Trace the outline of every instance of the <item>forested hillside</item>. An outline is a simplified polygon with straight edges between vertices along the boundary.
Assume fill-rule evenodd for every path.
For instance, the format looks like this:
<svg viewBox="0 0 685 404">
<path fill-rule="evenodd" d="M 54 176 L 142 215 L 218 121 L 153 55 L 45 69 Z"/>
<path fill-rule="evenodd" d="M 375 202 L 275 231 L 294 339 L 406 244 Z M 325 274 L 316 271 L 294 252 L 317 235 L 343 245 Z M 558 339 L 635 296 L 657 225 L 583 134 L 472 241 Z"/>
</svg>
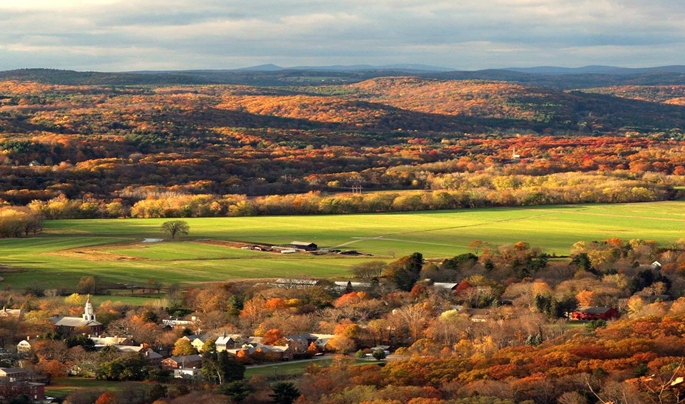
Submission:
<svg viewBox="0 0 685 404">
<path fill-rule="evenodd" d="M 466 72 L 434 73 L 420 77 L 374 72 L 278 72 L 86 73 L 30 70 L 4 73 L 0 82 L 0 235 L 9 251 L 2 265 L 5 286 L 0 297 L 8 305 L 0 317 L 0 343 L 14 349 L 24 336 L 31 352 L 2 362 L 55 380 L 70 375 L 107 380 L 147 380 L 146 384 L 116 392 L 83 389 L 69 393 L 68 402 L 129 402 L 135 391 L 153 385 L 158 394 L 134 402 L 183 402 L 414 403 L 682 403 L 685 354 L 685 240 L 660 243 L 648 238 L 656 220 L 675 234 L 683 226 L 676 201 L 672 210 L 646 205 L 657 215 L 639 216 L 637 205 L 613 206 L 591 237 L 586 224 L 598 219 L 592 212 L 579 216 L 575 226 L 584 235 L 560 255 L 535 246 L 503 223 L 520 220 L 497 215 L 478 238 L 457 242 L 450 234 L 464 234 L 484 221 L 479 210 L 459 224 L 438 213 L 432 241 L 403 215 L 391 215 L 392 224 L 365 238 L 353 231 L 308 253 L 290 248 L 270 251 L 280 237 L 298 240 L 291 228 L 322 244 L 321 233 L 350 220 L 350 216 L 316 221 L 319 230 L 309 231 L 300 223 L 275 225 L 276 221 L 253 219 L 269 235 L 261 242 L 249 228 L 239 237 L 235 219 L 51 221 L 41 236 L 43 219 L 200 217 L 366 213 L 561 204 L 640 202 L 682 199 L 685 173 L 684 95 L 679 74 L 543 76 L 517 72 L 487 71 L 488 79 Z M 95 327 L 144 351 L 120 356 L 115 348 L 95 352 L 90 328 L 55 329 L 53 313 L 88 314 L 98 293 L 129 292 L 134 304 L 100 300 Z M 387 363 L 353 366 L 347 358 L 329 356 L 330 367 L 312 363 L 285 383 L 276 383 L 275 368 L 244 383 L 244 365 L 356 352 L 358 359 L 393 357 Z M 202 369 L 189 383 L 169 383 L 172 372 L 149 365 L 142 352 L 186 357 L 203 350 Z M 425 259 L 421 251 L 399 257 L 381 242 L 408 244 L 407 233 L 414 233 L 421 248 L 467 249 L 467 253 Z M 554 216 L 544 223 L 537 208 L 526 231 L 540 239 L 569 235 L 570 225 Z M 336 286 L 330 279 L 304 279 L 302 266 L 323 278 L 331 270 L 319 258 L 349 267 L 349 277 Z M 175 223 L 188 230 L 193 221 L 192 240 L 146 238 Z M 128 222 L 128 231 L 81 232 L 75 222 L 90 229 Z M 340 251 L 363 239 L 378 247 L 373 258 L 361 249 Z M 17 273 L 29 280 L 23 294 L 8 287 Z M 220 356 L 217 341 L 230 333 L 237 348 L 229 358 L 227 339 Z M 619 220 L 641 235 L 623 241 Z M 494 232 L 506 234 L 507 244 L 497 245 L 488 240 Z M 183 327 L 165 326 L 185 315 L 191 315 Z M 222 281 L 257 276 L 260 282 Z M 251 264 L 236 269 L 241 256 Z M 145 245 L 127 241 L 145 237 Z M 156 301 L 142 307 L 139 298 Z M 357 220 L 373 223 L 371 214 Z M 264 279 L 274 273 L 283 279 Z"/>
<path fill-rule="evenodd" d="M 102 207 L 83 216 L 112 215 L 102 205 L 116 201 L 128 209 L 145 198 L 164 199 L 202 195 L 207 204 L 215 203 L 214 214 L 225 215 L 236 202 L 252 196 L 314 192 L 317 199 L 332 193 L 352 191 L 416 190 L 451 191 L 455 202 L 436 205 L 444 208 L 554 203 L 642 201 L 673 198 L 685 172 L 682 128 L 685 123 L 685 107 L 677 104 L 683 90 L 679 87 L 607 87 L 583 92 L 558 90 L 497 81 L 444 80 L 405 76 L 376 78 L 350 84 L 265 87 L 238 85 L 132 85 L 48 84 L 35 81 L 44 76 L 103 80 L 123 74 L 19 71 L 9 80 L 0 82 L 0 198 L 13 205 L 65 197 Z M 361 207 L 360 202 L 339 212 L 358 211 L 412 210 L 437 207 L 431 201 L 400 208 Z M 247 213 L 269 213 L 257 203 Z M 590 190 L 571 185 L 579 178 Z M 306 213 L 326 213 L 328 209 L 306 209 Z M 178 209 L 168 208 L 168 215 L 180 215 Z M 568 172 L 567 179 L 549 176 Z"/>
<path fill-rule="evenodd" d="M 623 98 L 652 102 L 676 105 L 685 105 L 685 86 L 681 85 L 657 85 L 653 86 L 617 86 L 585 89 L 584 92 L 610 95 Z"/>
</svg>

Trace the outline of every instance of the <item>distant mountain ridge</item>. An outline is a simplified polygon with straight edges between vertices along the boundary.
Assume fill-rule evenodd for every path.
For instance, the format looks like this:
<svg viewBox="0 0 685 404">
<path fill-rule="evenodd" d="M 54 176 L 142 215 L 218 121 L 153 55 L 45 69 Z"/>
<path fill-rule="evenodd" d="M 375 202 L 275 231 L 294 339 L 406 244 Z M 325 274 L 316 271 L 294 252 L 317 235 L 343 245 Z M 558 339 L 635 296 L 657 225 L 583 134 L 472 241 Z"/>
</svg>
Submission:
<svg viewBox="0 0 685 404">
<path fill-rule="evenodd" d="M 284 70 L 298 70 L 321 71 L 338 71 L 342 72 L 347 71 L 365 71 L 384 70 L 407 71 L 443 72 L 458 70 L 456 69 L 432 66 L 421 64 L 401 64 L 375 65 L 361 64 L 359 65 L 341 65 L 319 66 L 305 66 L 283 67 L 279 69 Z M 246 68 L 241 70 L 253 70 L 258 68 L 261 66 L 257 66 L 252 68 Z M 261 65 L 264 66 L 272 66 L 278 68 L 276 65 Z"/>
<path fill-rule="evenodd" d="M 543 66 L 524 68 L 506 68 L 500 70 L 505 70 L 524 73 L 538 74 L 559 75 L 588 74 L 626 75 L 656 73 L 672 73 L 685 74 L 685 65 L 676 65 L 641 68 L 628 68 L 612 66 L 594 65 L 581 67 L 573 68 L 550 66 Z"/>
<path fill-rule="evenodd" d="M 498 69 L 487 69 L 468 71 L 457 69 L 419 64 L 405 64 L 371 65 L 367 64 L 351 65 L 305 66 L 282 67 L 274 64 L 257 65 L 233 70 L 240 71 L 277 71 L 294 70 L 351 72 L 383 70 L 429 72 L 469 72 L 474 73 L 492 71 L 508 71 L 532 74 L 558 75 L 595 74 L 618 75 L 625 75 L 659 73 L 672 73 L 685 74 L 685 65 L 677 65 L 636 68 L 628 68 L 615 66 L 593 65 L 572 68 L 559 66 L 514 67 Z"/>
<path fill-rule="evenodd" d="M 378 65 L 361 64 L 357 65 L 333 65 L 311 66 L 298 66 L 284 67 L 273 64 L 263 64 L 233 69 L 197 69 L 177 71 L 152 71 L 148 70 L 142 71 L 132 71 L 126 73 L 137 74 L 186 73 L 190 72 L 197 73 L 216 73 L 239 72 L 270 72 L 293 71 L 310 71 L 323 72 L 327 71 L 342 72 L 383 71 L 430 72 L 446 72 L 457 71 L 457 69 L 419 64 L 400 64 Z"/>
<path fill-rule="evenodd" d="M 72 85 L 153 85 L 176 84 L 180 85 L 223 84 L 262 86 L 303 86 L 349 84 L 380 77 L 410 76 L 443 80 L 472 80 L 499 81 L 522 84 L 528 86 L 562 89 L 580 89 L 615 86 L 685 85 L 685 66 L 680 65 L 643 68 L 625 68 L 610 66 L 590 66 L 571 68 L 548 66 L 525 68 L 491 69 L 474 71 L 461 71 L 418 64 L 405 64 L 376 66 L 368 65 L 299 66 L 286 68 L 271 64 L 267 64 L 239 69 L 225 70 L 218 69 L 170 71 L 100 72 L 85 72 L 51 69 L 22 69 L 0 72 L 0 80 L 32 81 L 49 84 Z"/>
</svg>

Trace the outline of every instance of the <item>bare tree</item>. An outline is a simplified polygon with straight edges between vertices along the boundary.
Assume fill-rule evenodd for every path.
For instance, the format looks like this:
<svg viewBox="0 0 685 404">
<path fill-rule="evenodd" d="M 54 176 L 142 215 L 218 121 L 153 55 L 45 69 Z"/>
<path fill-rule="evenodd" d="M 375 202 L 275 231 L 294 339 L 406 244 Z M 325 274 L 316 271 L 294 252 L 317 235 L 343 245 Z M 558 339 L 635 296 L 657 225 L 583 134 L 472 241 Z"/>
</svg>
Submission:
<svg viewBox="0 0 685 404">
<path fill-rule="evenodd" d="M 175 220 L 173 221 L 167 221 L 162 224 L 162 230 L 170 235 L 173 240 L 178 235 L 187 235 L 189 232 L 189 226 L 187 222 L 182 220 Z"/>
<path fill-rule="evenodd" d="M 412 342 L 414 342 L 418 340 L 424 329 L 427 324 L 427 319 L 431 317 L 432 313 L 421 304 L 417 304 L 410 306 L 405 306 L 401 308 L 393 310 L 392 314 L 389 317 L 389 321 L 397 323 L 399 327 L 406 327 L 409 331 Z"/>
<path fill-rule="evenodd" d="M 381 275 L 386 263 L 382 261 L 369 261 L 367 262 L 360 263 L 351 267 L 351 271 L 355 277 L 368 280 Z"/>
</svg>

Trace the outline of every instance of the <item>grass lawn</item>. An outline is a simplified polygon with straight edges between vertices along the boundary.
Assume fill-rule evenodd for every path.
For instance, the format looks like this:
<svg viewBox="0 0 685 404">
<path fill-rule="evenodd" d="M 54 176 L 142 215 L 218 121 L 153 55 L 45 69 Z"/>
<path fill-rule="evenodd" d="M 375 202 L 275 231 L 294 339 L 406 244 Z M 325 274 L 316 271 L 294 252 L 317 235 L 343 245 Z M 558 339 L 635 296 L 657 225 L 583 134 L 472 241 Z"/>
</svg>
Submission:
<svg viewBox="0 0 685 404">
<path fill-rule="evenodd" d="M 248 379 L 255 375 L 261 375 L 267 378 L 278 378 L 284 376 L 302 375 L 308 366 L 315 364 L 320 367 L 327 367 L 332 365 L 334 359 L 323 359 L 321 360 L 297 360 L 289 362 L 279 362 L 268 366 L 250 367 L 248 366 L 245 373 L 245 378 Z M 355 361 L 354 366 L 358 366 L 372 364 L 377 364 L 381 362 L 361 359 L 348 358 Z"/>
<path fill-rule="evenodd" d="M 91 302 L 97 305 L 99 305 L 106 301 L 114 301 L 123 303 L 128 305 L 135 306 L 143 306 L 147 303 L 155 303 L 156 301 L 165 297 L 164 293 L 159 297 L 152 297 L 152 295 L 140 295 L 136 293 L 135 295 L 131 295 L 126 292 L 122 294 L 117 293 L 109 295 L 95 295 L 90 297 Z"/>
<path fill-rule="evenodd" d="M 349 267 L 360 262 L 379 259 L 387 261 L 419 251 L 428 259 L 440 259 L 468 252 L 468 244 L 475 239 L 496 245 L 525 241 L 550 253 L 567 256 L 574 242 L 598 240 L 616 237 L 626 240 L 637 238 L 655 240 L 665 246 L 685 236 L 685 204 L 680 201 L 664 202 L 603 205 L 567 205 L 521 208 L 501 208 L 363 215 L 249 217 L 233 218 L 189 218 L 190 234 L 178 240 L 143 244 L 143 238 L 163 238 L 160 227 L 166 219 L 64 220 L 46 222 L 44 234 L 32 238 L 0 240 L 0 274 L 4 279 L 3 286 L 23 288 L 31 285 L 75 287 L 82 275 L 95 275 L 106 281 L 143 287 L 150 277 L 166 284 L 265 278 L 290 277 L 335 278 L 349 276 Z M 295 240 L 313 242 L 324 248 L 353 249 L 369 256 L 317 256 L 301 253 L 287 255 L 239 249 L 221 242 L 285 244 Z"/>
<path fill-rule="evenodd" d="M 109 381 L 75 377 L 70 377 L 66 378 L 54 379 L 51 384 L 46 386 L 45 389 L 46 396 L 50 396 L 63 399 L 74 390 L 89 388 L 101 388 L 110 391 L 116 391 L 120 390 L 122 386 L 122 382 Z"/>
<path fill-rule="evenodd" d="M 261 375 L 268 378 L 277 378 L 281 376 L 299 375 L 304 373 L 305 369 L 310 365 L 314 363 L 322 367 L 330 366 L 333 360 L 322 360 L 320 361 L 298 361 L 279 363 L 271 366 L 255 367 L 253 368 L 249 367 L 246 369 L 245 378 L 249 379 L 251 377 L 255 375 Z"/>
<path fill-rule="evenodd" d="M 51 384 L 46 386 L 46 395 L 62 399 L 69 395 L 72 391 L 89 388 L 98 388 L 110 391 L 118 391 L 125 387 L 128 383 L 139 383 L 137 382 L 128 382 L 110 381 L 76 377 L 68 377 L 53 380 Z M 314 364 L 318 366 L 325 367 L 329 366 L 333 363 L 333 359 L 325 359 L 321 360 L 307 360 L 287 362 L 279 362 L 272 365 L 255 367 L 248 367 L 245 373 L 245 378 L 248 379 L 254 375 L 261 375 L 270 379 L 275 379 L 287 376 L 294 376 L 303 374 L 307 366 Z M 377 364 L 377 361 L 361 360 L 350 358 L 355 361 L 355 365 Z"/>
</svg>

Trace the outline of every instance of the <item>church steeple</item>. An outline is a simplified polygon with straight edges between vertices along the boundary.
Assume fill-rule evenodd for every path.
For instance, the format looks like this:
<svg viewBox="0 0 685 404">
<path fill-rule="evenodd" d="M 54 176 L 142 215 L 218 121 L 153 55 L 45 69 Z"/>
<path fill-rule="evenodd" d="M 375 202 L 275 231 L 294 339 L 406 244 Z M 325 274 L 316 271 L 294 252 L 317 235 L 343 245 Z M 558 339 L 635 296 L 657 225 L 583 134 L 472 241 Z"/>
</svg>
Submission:
<svg viewBox="0 0 685 404">
<path fill-rule="evenodd" d="M 82 317 L 84 320 L 89 321 L 96 321 L 96 318 L 92 304 L 90 302 L 90 297 L 89 294 L 86 302 L 85 305 L 84 313 Z"/>
</svg>

